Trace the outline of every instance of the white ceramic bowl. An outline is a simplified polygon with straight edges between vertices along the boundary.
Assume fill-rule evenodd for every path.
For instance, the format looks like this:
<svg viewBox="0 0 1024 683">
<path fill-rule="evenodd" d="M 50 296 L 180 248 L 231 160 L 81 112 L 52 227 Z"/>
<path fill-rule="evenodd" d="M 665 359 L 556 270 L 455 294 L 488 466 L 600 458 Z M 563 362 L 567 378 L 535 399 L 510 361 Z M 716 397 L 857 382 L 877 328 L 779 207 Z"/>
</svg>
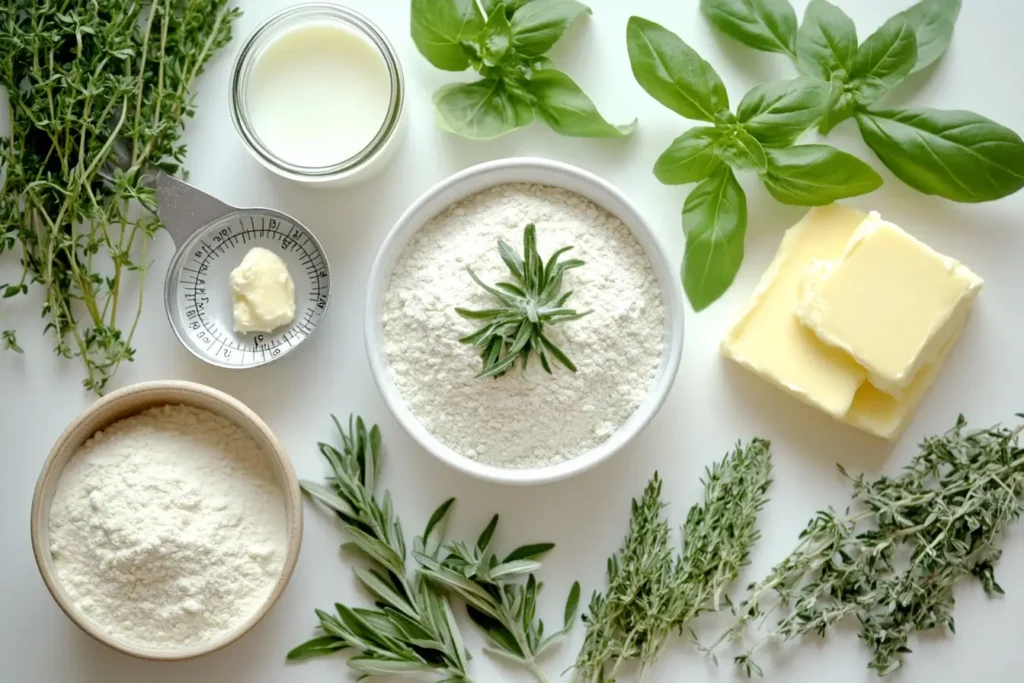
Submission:
<svg viewBox="0 0 1024 683">
<path fill-rule="evenodd" d="M 575 475 L 610 457 L 640 432 L 659 410 L 672 385 L 678 369 L 682 349 L 684 304 L 675 269 L 671 267 L 658 245 L 652 230 L 633 203 L 611 184 L 585 170 L 560 162 L 537 158 L 513 158 L 484 163 L 464 170 L 439 183 L 424 194 L 402 215 L 387 237 L 377 256 L 370 277 L 365 315 L 366 344 L 372 372 L 387 404 L 399 421 L 420 445 L 439 459 L 468 474 L 496 482 L 512 484 L 533 484 L 554 481 Z M 658 372 L 649 393 L 635 412 L 609 439 L 578 457 L 543 468 L 506 468 L 480 462 L 460 454 L 442 443 L 423 426 L 410 409 L 394 383 L 384 345 L 381 313 L 393 270 L 414 233 L 450 205 L 488 188 L 509 183 L 532 183 L 560 187 L 586 197 L 617 217 L 626 225 L 645 252 L 660 286 L 665 312 L 665 342 Z"/>
<path fill-rule="evenodd" d="M 53 598 L 73 622 L 98 641 L 132 656 L 154 660 L 185 660 L 219 650 L 245 635 L 260 621 L 281 596 L 294 570 L 302 540 L 302 505 L 300 489 L 286 452 L 265 423 L 251 410 L 235 398 L 210 387 L 191 382 L 168 380 L 147 382 L 127 386 L 96 401 L 68 426 L 55 443 L 43 467 L 35 488 L 31 514 L 31 539 L 35 558 L 42 577 Z M 82 444 L 97 432 L 120 420 L 150 408 L 168 404 L 186 405 L 207 410 L 231 421 L 255 441 L 283 495 L 288 544 L 281 572 L 272 589 L 258 609 L 229 631 L 210 641 L 175 649 L 159 649 L 127 642 L 112 636 L 81 612 L 60 582 L 50 549 L 49 528 L 49 512 L 63 470 Z"/>
</svg>

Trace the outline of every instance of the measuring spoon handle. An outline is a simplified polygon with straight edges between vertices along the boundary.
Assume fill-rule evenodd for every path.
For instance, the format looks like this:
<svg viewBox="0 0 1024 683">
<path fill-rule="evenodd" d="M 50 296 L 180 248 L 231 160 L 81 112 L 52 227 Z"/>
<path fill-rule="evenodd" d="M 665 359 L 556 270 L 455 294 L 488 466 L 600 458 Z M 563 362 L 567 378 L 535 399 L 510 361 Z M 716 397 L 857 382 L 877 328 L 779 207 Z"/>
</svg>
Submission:
<svg viewBox="0 0 1024 683">
<path fill-rule="evenodd" d="M 170 234 L 176 247 L 181 247 L 188 238 L 200 228 L 238 209 L 225 203 L 185 182 L 160 171 L 153 182 L 157 198 L 157 214 L 164 226 Z"/>
</svg>

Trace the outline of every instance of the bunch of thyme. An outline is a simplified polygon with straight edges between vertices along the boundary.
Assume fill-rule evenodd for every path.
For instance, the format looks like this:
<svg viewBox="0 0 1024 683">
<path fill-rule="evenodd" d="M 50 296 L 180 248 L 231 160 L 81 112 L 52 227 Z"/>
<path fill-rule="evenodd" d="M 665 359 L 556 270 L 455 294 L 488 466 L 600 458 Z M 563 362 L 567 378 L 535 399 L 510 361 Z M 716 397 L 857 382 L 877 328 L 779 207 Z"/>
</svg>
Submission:
<svg viewBox="0 0 1024 683">
<path fill-rule="evenodd" d="M 749 675 L 762 673 L 753 653 L 765 642 L 790 640 L 808 634 L 825 635 L 830 627 L 849 617 L 859 620 L 859 637 L 873 654 L 868 667 L 882 677 L 900 668 L 912 633 L 939 628 L 954 630 L 954 586 L 961 578 L 976 577 L 986 594 L 1003 593 L 992 572 L 1000 556 L 999 540 L 1004 529 L 1019 518 L 1024 484 L 1024 450 L 1018 444 L 1019 429 L 994 428 L 970 432 L 962 415 L 948 433 L 926 439 L 910 465 L 898 476 L 867 481 L 863 476 L 852 478 L 840 467 L 841 474 L 853 483 L 852 505 L 843 514 L 831 509 L 820 511 L 801 533 L 799 545 L 762 580 L 750 587 L 748 597 L 737 606 L 735 623 L 709 650 L 728 639 L 743 641 L 750 624 L 763 631 L 734 662 Z"/>
<path fill-rule="evenodd" d="M 185 120 L 194 114 L 194 100 L 189 90 L 213 54 L 230 41 L 232 21 L 241 13 L 225 0 L 6 0 L 0 4 L 0 85 L 6 89 L 11 111 L 11 136 L 0 140 L 0 165 L 7 173 L 0 197 L 0 253 L 16 252 L 24 270 L 18 281 L 0 285 L 4 299 L 27 293 L 30 284 L 39 283 L 44 291 L 43 318 L 55 337 L 58 356 L 80 358 L 86 367 L 85 388 L 100 394 L 121 363 L 133 359 L 132 339 L 142 310 L 141 281 L 137 301 L 126 318 L 122 284 L 127 272 L 146 273 L 146 245 L 161 224 L 152 213 L 155 197 L 143 178 L 152 167 L 176 174 L 186 153 L 180 139 Z M 20 351 L 13 329 L 1 332 L 4 348 Z"/>
<path fill-rule="evenodd" d="M 448 600 L 417 573 L 411 575 L 406 563 L 406 548 L 401 524 L 394 512 L 389 492 L 378 500 L 375 490 L 380 467 L 381 439 L 376 425 L 368 432 L 361 418 L 350 418 L 347 433 L 335 419 L 342 442 L 341 452 L 327 443 L 318 444 L 321 452 L 330 464 L 333 474 L 326 487 L 309 481 L 300 482 L 305 492 L 337 513 L 352 541 L 341 546 L 367 558 L 372 568 L 352 567 L 357 578 L 377 601 L 374 609 L 353 608 L 336 603 L 334 612 L 316 610 L 322 634 L 291 650 L 286 657 L 291 660 L 305 659 L 351 648 L 359 652 L 348 660 L 349 666 L 364 676 L 418 672 L 433 673 L 449 683 L 471 683 L 467 670 L 468 656 Z M 448 500 L 431 516 L 423 535 L 413 542 L 418 557 L 435 558 L 441 546 L 447 515 L 454 500 Z"/>
<path fill-rule="evenodd" d="M 680 556 L 672 549 L 668 524 L 664 520 L 660 478 L 655 473 L 639 501 L 633 500 L 629 531 L 620 551 L 609 559 L 607 571 L 608 587 L 603 595 L 595 591 L 586 617 L 587 633 L 575 666 L 575 680 L 598 683 L 617 680 L 622 666 L 631 660 L 639 659 L 639 680 L 645 680 L 673 631 L 682 631 L 690 621 L 706 611 L 718 610 L 727 599 L 724 593 L 748 561 L 750 550 L 759 537 L 755 518 L 766 502 L 771 478 L 770 443 L 756 438 L 746 446 L 738 446 L 705 474 L 704 501 L 691 507 L 684 525 L 684 548 Z"/>
</svg>

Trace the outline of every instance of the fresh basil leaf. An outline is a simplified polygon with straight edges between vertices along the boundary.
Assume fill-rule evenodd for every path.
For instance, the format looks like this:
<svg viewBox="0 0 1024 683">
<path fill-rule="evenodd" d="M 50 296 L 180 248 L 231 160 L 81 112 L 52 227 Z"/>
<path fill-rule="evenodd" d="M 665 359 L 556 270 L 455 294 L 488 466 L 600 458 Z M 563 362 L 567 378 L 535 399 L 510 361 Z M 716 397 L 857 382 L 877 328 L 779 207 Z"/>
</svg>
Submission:
<svg viewBox="0 0 1024 683">
<path fill-rule="evenodd" d="M 721 162 L 714 148 L 722 133 L 717 129 L 709 127 L 694 127 L 675 139 L 669 147 L 658 158 L 654 167 L 654 174 L 659 181 L 668 185 L 698 182 L 708 177 L 721 166 Z"/>
<path fill-rule="evenodd" d="M 791 80 L 773 82 L 756 86 L 743 97 L 737 108 L 737 118 L 745 130 L 765 146 L 786 146 L 791 144 L 822 115 L 829 95 L 829 86 L 817 79 L 806 76 Z"/>
<path fill-rule="evenodd" d="M 880 98 L 884 93 L 904 80 L 917 62 L 917 45 L 913 27 L 903 14 L 898 14 L 887 21 L 859 47 L 854 58 L 850 74 L 856 100 L 862 107 L 870 104 Z"/>
<path fill-rule="evenodd" d="M 676 35 L 658 24 L 633 15 L 627 23 L 627 45 L 633 74 L 640 85 L 658 102 L 687 118 L 712 122 L 716 112 L 729 108 L 728 96 L 723 83 L 711 65 Z"/>
<path fill-rule="evenodd" d="M 510 17 L 517 9 L 535 0 L 507 0 L 504 2 L 506 14 Z M 500 0 L 480 0 L 482 7 L 489 17 L 491 11 L 499 4 Z"/>
<path fill-rule="evenodd" d="M 846 72 L 841 70 L 832 74 L 829 89 L 829 93 L 818 128 L 820 135 L 826 135 L 837 125 L 852 116 L 856 105 L 856 101 L 852 92 L 846 81 Z"/>
<path fill-rule="evenodd" d="M 959 202 L 979 202 L 995 200 L 1017 192 L 1024 184 L 1024 141 L 1013 131 L 973 112 L 955 110 L 949 111 L 923 108 L 907 110 L 869 110 L 857 114 L 857 122 L 864 140 L 886 166 L 901 180 L 920 192 L 937 195 Z"/>
<path fill-rule="evenodd" d="M 461 71 L 470 67 L 470 56 L 463 44 L 464 41 L 475 41 L 483 29 L 484 21 L 478 10 L 474 0 L 412 0 L 411 11 L 411 33 L 413 40 L 421 54 L 434 66 L 443 70 Z"/>
<path fill-rule="evenodd" d="M 535 113 L 530 103 L 508 91 L 503 82 L 497 79 L 486 79 L 470 83 L 449 85 L 437 90 L 433 99 L 437 116 L 438 128 L 470 139 L 492 139 L 528 124 L 534 119 Z"/>
<path fill-rule="evenodd" d="M 762 178 L 765 185 L 774 198 L 785 204 L 805 206 L 815 206 L 828 204 L 840 199 L 869 193 L 882 185 L 882 178 L 868 165 L 852 155 L 827 145 L 810 144 L 793 146 L 788 148 L 767 150 L 768 162 L 768 171 Z"/>
<path fill-rule="evenodd" d="M 805 12 L 803 21 L 797 33 L 796 46 L 798 66 L 802 72 L 828 82 L 834 72 L 839 70 L 850 71 L 858 45 L 855 23 L 846 13 L 826 0 L 812 0 Z"/>
<path fill-rule="evenodd" d="M 918 52 L 917 60 L 912 72 L 923 69 L 938 59 L 948 47 L 951 41 L 955 24 L 961 8 L 961 0 L 922 0 L 908 9 L 903 13 L 915 31 Z"/>
<path fill-rule="evenodd" d="M 764 173 L 767 169 L 767 159 L 764 148 L 754 137 L 744 130 L 740 129 L 727 132 L 717 142 L 714 149 L 719 158 L 735 170 L 740 171 L 754 171 L 758 173 Z"/>
<path fill-rule="evenodd" d="M 489 16 L 480 37 L 480 58 L 484 65 L 491 67 L 497 66 L 508 53 L 511 42 L 511 28 L 509 20 L 505 13 L 504 4 L 499 3 Z"/>
<path fill-rule="evenodd" d="M 780 53 L 796 57 L 797 18 L 789 0 L 701 0 L 701 9 L 714 26 L 727 35 L 751 47 L 759 50 Z"/>
<path fill-rule="evenodd" d="M 591 100 L 567 74 L 553 69 L 545 69 L 534 73 L 532 77 L 526 84 L 527 90 L 535 99 L 534 105 L 537 115 L 559 134 L 578 137 L 623 137 L 632 133 L 636 126 L 636 121 L 623 125 L 614 125 L 606 121 L 600 114 Z"/>
<path fill-rule="evenodd" d="M 702 310 L 719 298 L 731 285 L 743 259 L 747 213 L 746 198 L 731 169 L 723 165 L 710 177 L 699 184 L 688 196 L 683 208 L 682 223 L 686 240 L 681 275 L 684 290 L 695 311 Z"/>
<path fill-rule="evenodd" d="M 589 7 L 575 0 L 533 0 L 515 11 L 511 18 L 512 43 L 518 54 L 530 57 L 537 57 L 549 51 L 561 37 L 569 25 L 582 14 L 591 12 Z"/>
</svg>

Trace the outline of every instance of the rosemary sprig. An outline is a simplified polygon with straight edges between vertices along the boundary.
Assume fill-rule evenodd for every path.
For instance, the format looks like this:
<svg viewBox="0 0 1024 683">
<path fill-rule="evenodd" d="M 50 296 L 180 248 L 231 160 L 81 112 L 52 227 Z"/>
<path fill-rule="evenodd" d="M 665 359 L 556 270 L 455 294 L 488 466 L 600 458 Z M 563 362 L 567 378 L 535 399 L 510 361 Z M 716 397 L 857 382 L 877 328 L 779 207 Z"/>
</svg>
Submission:
<svg viewBox="0 0 1024 683">
<path fill-rule="evenodd" d="M 322 635 L 294 648 L 287 656 L 290 660 L 301 660 L 349 648 L 359 651 L 347 661 L 349 666 L 365 676 L 418 672 L 434 673 L 448 683 L 471 683 L 467 670 L 468 656 L 448 600 L 417 574 L 410 576 L 403 533 L 388 491 L 378 500 L 375 490 L 380 467 L 381 437 L 376 425 L 368 433 L 361 418 L 350 418 L 347 432 L 334 420 L 342 439 L 342 452 L 323 442 L 318 446 L 334 471 L 326 486 L 302 480 L 303 491 L 338 514 L 351 541 L 341 546 L 367 557 L 371 568 L 352 567 L 357 579 L 375 597 L 375 609 L 352 608 L 336 603 L 334 613 L 317 609 Z M 435 558 L 441 546 L 448 512 L 455 499 L 449 499 L 432 515 L 422 536 L 413 542 L 418 557 Z"/>
<path fill-rule="evenodd" d="M 508 371 L 519 358 L 522 371 L 526 370 L 531 353 L 537 353 L 543 370 L 552 373 L 549 356 L 574 373 L 578 369 L 564 352 L 544 333 L 544 326 L 577 320 L 589 314 L 564 307 L 573 292 L 561 292 L 565 271 L 585 265 L 580 259 L 559 260 L 560 256 L 573 248 L 569 246 L 558 249 L 545 263 L 537 250 L 535 225 L 531 223 L 524 230 L 522 258 L 509 244 L 499 239 L 498 246 L 501 257 L 515 282 L 501 281 L 489 287 L 470 268 L 466 268 L 473 280 L 496 300 L 495 308 L 476 310 L 456 308 L 457 313 L 468 320 L 482 321 L 482 327 L 458 341 L 480 347 L 482 363 L 480 377 L 497 377 Z"/>
<path fill-rule="evenodd" d="M 489 548 L 499 518 L 495 515 L 472 547 L 462 542 L 449 543 L 445 549 L 447 554 L 442 561 L 425 553 L 413 553 L 421 565 L 421 574 L 439 588 L 456 594 L 466 602 L 469 616 L 480 627 L 488 641 L 487 651 L 515 662 L 527 668 L 540 683 L 548 683 L 537 659 L 563 639 L 572 627 L 579 604 L 580 586 L 577 581 L 571 588 L 564 611 L 563 628 L 551 634 L 544 636 L 544 622 L 536 617 L 536 601 L 542 586 L 532 573 L 542 567 L 537 559 L 555 547 L 550 543 L 532 544 L 517 548 L 500 560 Z M 519 580 L 527 576 L 525 583 Z"/>
<path fill-rule="evenodd" d="M 860 622 L 859 636 L 873 654 L 868 667 L 882 677 L 901 668 L 911 634 L 940 627 L 954 631 L 954 584 L 964 577 L 975 576 L 987 594 L 1003 592 L 992 573 L 1001 553 L 998 542 L 1004 529 L 1019 518 L 1024 484 L 1024 450 L 1018 446 L 1018 429 L 994 428 L 970 432 L 962 415 L 948 433 L 926 439 L 910 465 L 898 476 L 867 481 L 862 475 L 852 479 L 840 466 L 840 472 L 853 483 L 852 505 L 843 514 L 831 509 L 820 511 L 801 533 L 798 547 L 760 582 L 751 585 L 748 597 L 736 608 L 736 622 L 709 650 L 729 638 L 742 642 L 751 623 L 761 633 L 734 662 L 749 675 L 762 673 L 753 653 L 765 642 L 794 639 L 807 634 L 825 635 L 830 627 L 851 616 Z"/>
<path fill-rule="evenodd" d="M 58 356 L 80 358 L 86 367 L 85 388 L 100 394 L 122 361 L 133 361 L 132 339 L 142 310 L 141 281 L 137 301 L 127 302 L 123 280 L 132 272 L 141 278 L 147 269 L 146 246 L 161 224 L 151 212 L 155 197 L 143 178 L 153 166 L 173 174 L 179 170 L 186 151 L 180 140 L 185 120 L 195 113 L 190 87 L 214 53 L 230 41 L 232 21 L 241 14 L 225 0 L 118 0 L 63 2 L 7 0 L 0 2 L 0 86 L 6 87 L 11 113 L 11 136 L 0 140 L 0 163 L 7 175 L 0 193 L 0 254 L 12 252 L 24 268 L 19 281 L 0 285 L 4 298 L 26 293 L 30 284 L 38 283 L 44 291 L 44 332 L 53 331 Z M 18 346 L 12 330 L 2 332 L 3 346 L 14 351 Z"/>
<path fill-rule="evenodd" d="M 603 595 L 595 592 L 584 620 L 588 627 L 585 640 L 575 666 L 576 681 L 599 682 L 617 680 L 622 666 L 630 660 L 639 659 L 639 680 L 643 681 L 662 652 L 672 631 L 682 631 L 688 622 L 706 611 L 716 611 L 727 599 L 725 592 L 748 561 L 750 550 L 759 537 L 755 518 L 766 502 L 771 473 L 770 443 L 756 438 L 745 446 L 738 446 L 707 471 L 704 481 L 704 501 L 691 507 L 683 528 L 684 545 L 681 557 L 671 548 L 669 527 L 664 518 L 660 476 L 655 473 L 639 501 L 633 500 L 629 531 L 620 551 L 609 559 L 607 570 L 608 587 Z"/>
</svg>

